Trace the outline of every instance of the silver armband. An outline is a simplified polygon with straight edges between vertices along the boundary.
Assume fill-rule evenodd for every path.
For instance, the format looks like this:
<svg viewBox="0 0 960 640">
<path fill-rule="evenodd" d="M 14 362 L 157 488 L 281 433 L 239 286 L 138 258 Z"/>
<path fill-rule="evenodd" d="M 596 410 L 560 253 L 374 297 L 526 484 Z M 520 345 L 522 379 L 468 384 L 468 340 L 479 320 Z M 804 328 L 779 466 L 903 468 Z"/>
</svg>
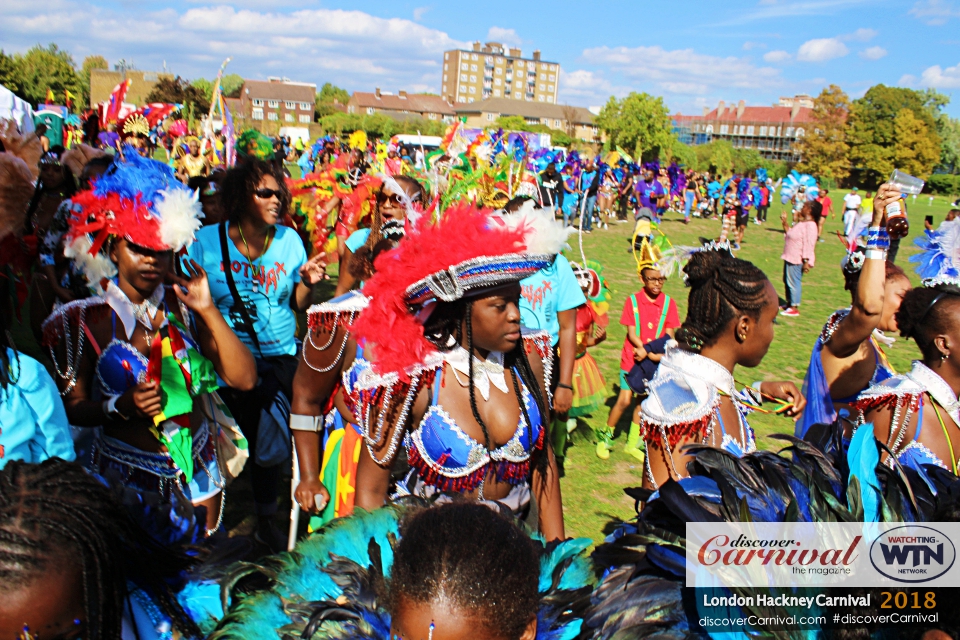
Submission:
<svg viewBox="0 0 960 640">
<path fill-rule="evenodd" d="M 296 431 L 301 431 L 316 432 L 320 431 L 323 425 L 323 421 L 322 416 L 314 416 L 298 414 L 290 414 L 290 429 Z"/>
</svg>

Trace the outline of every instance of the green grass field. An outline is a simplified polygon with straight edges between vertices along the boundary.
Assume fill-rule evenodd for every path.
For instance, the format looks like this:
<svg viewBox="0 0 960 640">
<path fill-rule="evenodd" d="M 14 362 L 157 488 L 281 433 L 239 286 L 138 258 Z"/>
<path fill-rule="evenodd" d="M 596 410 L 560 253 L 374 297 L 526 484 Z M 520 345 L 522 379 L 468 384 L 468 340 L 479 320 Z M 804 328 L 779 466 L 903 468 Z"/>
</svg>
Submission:
<svg viewBox="0 0 960 640">
<path fill-rule="evenodd" d="M 562 487 L 567 535 L 590 538 L 600 541 L 610 520 L 633 516 L 633 501 L 623 493 L 623 487 L 640 486 L 642 470 L 633 458 L 623 453 L 630 413 L 626 411 L 618 427 L 614 450 L 607 461 L 595 457 L 592 427 L 604 424 L 609 411 L 605 408 L 582 421 L 567 450 Z M 843 290 L 843 280 L 839 266 L 845 251 L 835 232 L 843 227 L 835 215 L 826 222 L 823 243 L 817 244 L 816 266 L 803 280 L 801 316 L 797 318 L 778 317 L 775 340 L 763 362 L 756 370 L 737 369 L 735 376 L 739 382 L 748 385 L 757 380 L 791 380 L 801 386 L 813 344 L 824 322 L 833 311 L 849 305 L 849 294 Z M 625 298 L 641 288 L 629 246 L 632 224 L 616 224 L 583 237 L 586 257 L 603 263 L 605 276 L 613 292 L 607 340 L 592 350 L 607 383 L 609 408 L 614 402 L 618 382 L 619 356 L 626 331 L 618 322 Z M 760 227 L 749 223 L 739 257 L 751 261 L 766 272 L 783 298 L 782 267 L 783 232 L 779 221 L 780 205 L 771 206 L 768 223 Z M 940 224 L 950 207 L 947 198 L 937 197 L 931 207 L 927 205 L 927 196 L 919 196 L 916 204 L 910 203 L 911 235 L 902 242 L 897 262 L 917 282 L 907 258 L 914 253 L 913 239 L 922 232 L 924 215 L 934 215 L 934 224 Z M 697 219 L 685 226 L 677 214 L 668 213 L 661 228 L 675 245 L 697 245 L 699 237 L 717 237 L 721 222 Z M 766 437 L 774 433 L 793 433 L 793 424 L 788 418 L 755 414 L 751 418 L 761 448 L 776 448 L 778 443 Z M 894 367 L 899 371 L 904 370 L 918 353 L 913 342 L 899 339 L 887 352 Z M 687 293 L 679 276 L 675 275 L 666 284 L 665 291 L 677 300 L 681 319 L 685 316 Z M 570 259 L 579 253 L 574 246 Z M 843 195 L 837 190 L 835 202 Z"/>
</svg>

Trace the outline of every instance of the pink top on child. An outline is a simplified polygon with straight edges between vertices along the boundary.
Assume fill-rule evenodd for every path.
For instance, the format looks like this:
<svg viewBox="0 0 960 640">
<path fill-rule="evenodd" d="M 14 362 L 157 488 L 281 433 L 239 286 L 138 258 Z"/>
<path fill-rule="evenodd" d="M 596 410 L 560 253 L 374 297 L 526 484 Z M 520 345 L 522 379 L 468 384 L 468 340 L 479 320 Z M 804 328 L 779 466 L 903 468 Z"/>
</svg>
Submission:
<svg viewBox="0 0 960 640">
<path fill-rule="evenodd" d="M 818 224 L 812 221 L 804 221 L 793 226 L 785 235 L 784 251 L 781 257 L 785 261 L 792 264 L 801 264 L 805 258 L 810 267 L 815 266 L 815 249 L 818 238 Z"/>
</svg>

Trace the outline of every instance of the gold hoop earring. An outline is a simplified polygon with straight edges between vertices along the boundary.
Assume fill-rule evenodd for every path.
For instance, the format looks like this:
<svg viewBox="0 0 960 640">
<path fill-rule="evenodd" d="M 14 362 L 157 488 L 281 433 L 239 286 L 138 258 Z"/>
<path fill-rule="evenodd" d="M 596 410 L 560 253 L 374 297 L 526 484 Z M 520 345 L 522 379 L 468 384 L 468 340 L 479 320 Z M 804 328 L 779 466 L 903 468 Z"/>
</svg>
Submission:
<svg viewBox="0 0 960 640">
<path fill-rule="evenodd" d="M 745 333 L 740 333 L 739 332 L 738 337 L 741 342 L 743 342 L 745 341 L 747 336 L 746 335 Z"/>
</svg>

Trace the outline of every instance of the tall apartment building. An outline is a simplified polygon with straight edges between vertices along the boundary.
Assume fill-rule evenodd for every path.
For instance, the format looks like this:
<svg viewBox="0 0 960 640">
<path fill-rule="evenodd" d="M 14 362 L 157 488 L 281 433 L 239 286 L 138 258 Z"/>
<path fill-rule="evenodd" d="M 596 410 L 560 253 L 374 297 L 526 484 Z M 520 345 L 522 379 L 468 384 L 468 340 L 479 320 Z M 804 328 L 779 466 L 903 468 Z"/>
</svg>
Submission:
<svg viewBox="0 0 960 640">
<path fill-rule="evenodd" d="M 520 48 L 508 47 L 496 42 L 488 42 L 483 45 L 478 41 L 473 43 L 472 50 L 452 50 L 444 52 L 441 96 L 451 103 L 469 103 L 490 98 L 504 98 L 557 104 L 560 67 L 558 63 L 541 60 L 540 50 L 533 51 L 532 58 L 523 58 Z"/>
</svg>

